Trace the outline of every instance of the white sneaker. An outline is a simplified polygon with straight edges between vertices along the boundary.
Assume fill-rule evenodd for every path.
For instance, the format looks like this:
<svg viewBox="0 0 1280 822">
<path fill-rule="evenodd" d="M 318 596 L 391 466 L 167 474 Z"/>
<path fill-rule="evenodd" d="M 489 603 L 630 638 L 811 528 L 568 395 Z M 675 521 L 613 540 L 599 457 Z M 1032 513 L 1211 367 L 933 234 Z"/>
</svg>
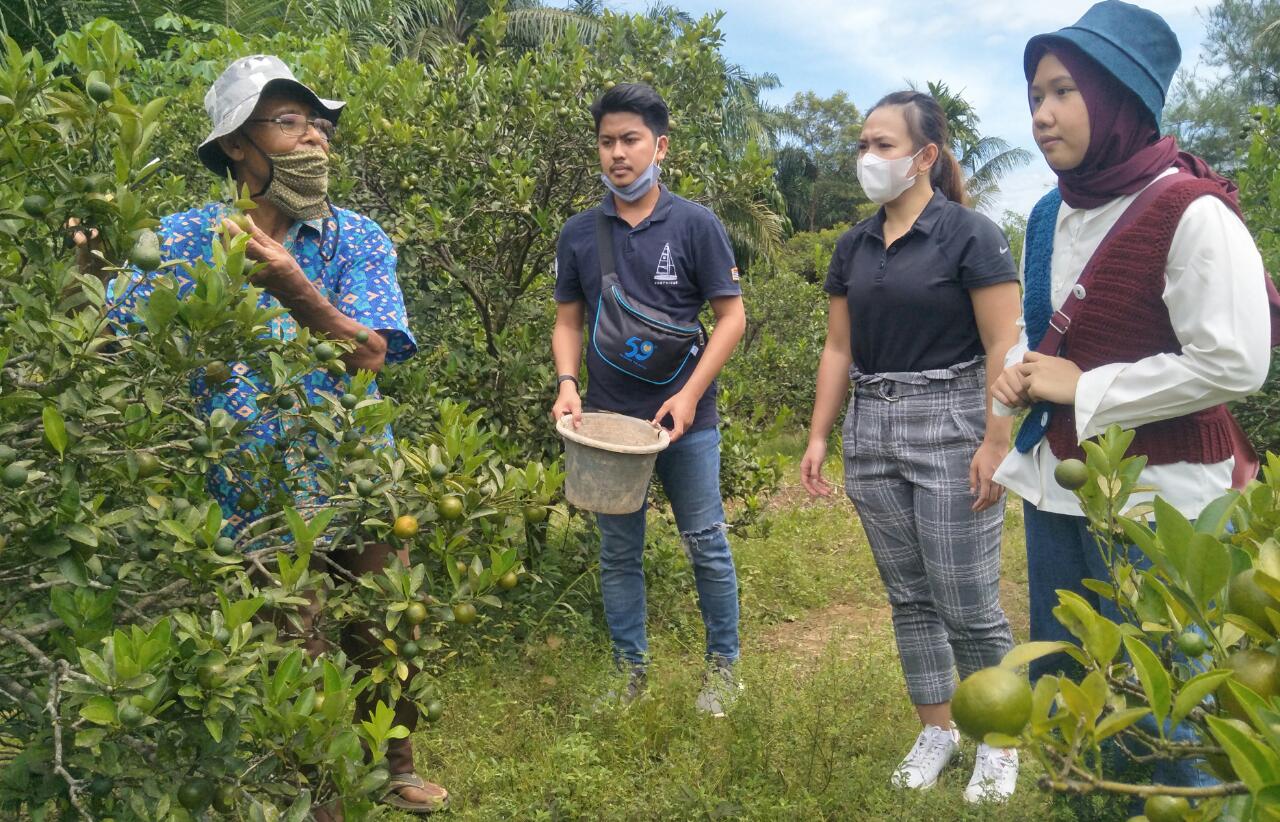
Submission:
<svg viewBox="0 0 1280 822">
<path fill-rule="evenodd" d="M 974 772 L 964 793 L 965 800 L 971 803 L 990 802 L 1005 802 L 1015 792 L 1019 763 L 1017 750 L 1012 748 L 994 748 L 980 742 L 977 752 Z"/>
<path fill-rule="evenodd" d="M 891 779 L 893 786 L 898 788 L 927 789 L 935 784 L 940 773 L 959 753 L 960 736 L 953 723 L 950 729 L 929 725 L 920 733 L 912 749 L 896 769 Z"/>
</svg>

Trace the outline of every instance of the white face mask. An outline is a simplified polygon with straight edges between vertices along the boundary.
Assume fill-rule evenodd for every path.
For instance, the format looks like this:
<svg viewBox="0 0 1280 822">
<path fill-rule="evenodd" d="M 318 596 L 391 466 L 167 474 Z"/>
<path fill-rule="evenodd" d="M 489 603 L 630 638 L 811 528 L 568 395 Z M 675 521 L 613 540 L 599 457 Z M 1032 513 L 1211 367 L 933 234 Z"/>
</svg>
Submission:
<svg viewBox="0 0 1280 822">
<path fill-rule="evenodd" d="M 900 195 L 913 186 L 918 175 L 907 176 L 916 158 L 924 148 L 910 156 L 892 159 L 885 159 L 869 152 L 862 154 L 857 161 L 857 177 L 864 192 L 872 202 L 882 205 L 897 199 Z"/>
</svg>

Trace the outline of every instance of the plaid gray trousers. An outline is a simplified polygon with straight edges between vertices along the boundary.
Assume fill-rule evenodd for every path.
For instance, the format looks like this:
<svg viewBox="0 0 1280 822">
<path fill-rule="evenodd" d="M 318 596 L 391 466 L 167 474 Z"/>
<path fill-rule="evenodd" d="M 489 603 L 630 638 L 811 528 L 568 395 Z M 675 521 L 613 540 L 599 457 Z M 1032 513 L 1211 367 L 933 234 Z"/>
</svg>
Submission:
<svg viewBox="0 0 1280 822">
<path fill-rule="evenodd" d="M 1000 547 L 1004 508 L 1001 504 L 975 514 L 968 480 L 970 463 L 985 431 L 985 371 L 980 360 L 946 369 L 918 373 L 864 374 L 851 369 L 854 390 L 843 428 L 845 488 L 861 519 L 890 602 L 896 640 L 910 698 L 917 706 L 949 702 L 954 691 L 956 667 L 962 678 L 979 669 L 997 664 L 1013 645 L 1010 628 L 999 601 Z"/>
</svg>

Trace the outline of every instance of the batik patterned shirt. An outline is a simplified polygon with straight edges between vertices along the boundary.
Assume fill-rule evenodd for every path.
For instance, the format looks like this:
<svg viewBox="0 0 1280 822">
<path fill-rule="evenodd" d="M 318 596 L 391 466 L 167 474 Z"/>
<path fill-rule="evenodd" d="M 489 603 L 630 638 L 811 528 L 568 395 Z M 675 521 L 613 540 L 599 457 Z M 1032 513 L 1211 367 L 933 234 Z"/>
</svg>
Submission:
<svg viewBox="0 0 1280 822">
<path fill-rule="evenodd" d="M 343 315 L 386 337 L 386 363 L 405 361 L 416 352 L 416 343 L 409 328 L 403 295 L 396 276 L 396 253 L 389 238 L 373 220 L 336 206 L 330 219 L 294 223 L 283 240 L 310 281 Z M 258 397 L 271 391 L 270 381 L 241 362 L 231 363 L 232 379 L 213 390 L 205 385 L 202 374 L 192 378 L 191 389 L 206 417 L 221 408 L 235 419 L 251 421 L 241 448 L 259 450 L 272 445 L 284 461 L 290 481 L 289 490 L 298 505 L 310 507 L 325 502 L 316 479 L 316 467 L 302 456 L 309 439 L 299 433 L 301 418 L 298 414 L 259 406 Z M 211 262 L 215 229 L 229 212 L 225 205 L 216 203 L 164 217 L 159 230 L 164 261 Z M 122 329 L 138 321 L 137 308 L 148 300 L 158 280 L 168 278 L 177 284 L 180 299 L 196 285 L 187 266 L 177 265 L 155 272 L 133 272 L 128 281 L 114 280 L 108 290 L 112 318 Z M 208 473 L 207 486 L 229 523 L 228 532 L 235 535 L 264 514 L 265 503 L 252 510 L 242 510 L 238 502 L 251 483 L 234 472 L 234 453 Z M 310 404 L 349 392 L 350 377 L 316 369 L 300 381 Z M 286 311 L 271 322 L 269 334 L 284 341 L 298 336 L 298 322 Z M 262 307 L 280 309 L 280 302 L 263 290 L 258 302 Z M 375 436 L 376 446 L 393 445 L 389 429 Z M 264 502 L 270 488 L 254 487 Z M 376 383 L 370 386 L 370 395 L 378 396 Z M 288 443 L 280 454 L 279 443 Z"/>
</svg>

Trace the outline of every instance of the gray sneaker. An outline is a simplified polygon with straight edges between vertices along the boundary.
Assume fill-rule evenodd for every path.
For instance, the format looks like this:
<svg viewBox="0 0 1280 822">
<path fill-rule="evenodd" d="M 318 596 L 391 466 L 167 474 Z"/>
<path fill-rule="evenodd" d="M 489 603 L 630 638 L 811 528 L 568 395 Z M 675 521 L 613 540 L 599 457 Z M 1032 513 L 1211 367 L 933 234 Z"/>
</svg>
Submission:
<svg viewBox="0 0 1280 822">
<path fill-rule="evenodd" d="M 695 710 L 715 718 L 723 718 L 744 689 L 744 685 L 736 677 L 732 664 L 716 660 L 703 675 L 703 686 L 695 701 Z"/>
<path fill-rule="evenodd" d="M 613 677 L 618 680 L 616 685 L 612 687 L 597 699 L 595 706 L 596 712 L 615 706 L 626 707 L 647 696 L 647 675 L 646 668 L 640 665 L 632 665 L 624 668 L 620 666 Z"/>
</svg>

